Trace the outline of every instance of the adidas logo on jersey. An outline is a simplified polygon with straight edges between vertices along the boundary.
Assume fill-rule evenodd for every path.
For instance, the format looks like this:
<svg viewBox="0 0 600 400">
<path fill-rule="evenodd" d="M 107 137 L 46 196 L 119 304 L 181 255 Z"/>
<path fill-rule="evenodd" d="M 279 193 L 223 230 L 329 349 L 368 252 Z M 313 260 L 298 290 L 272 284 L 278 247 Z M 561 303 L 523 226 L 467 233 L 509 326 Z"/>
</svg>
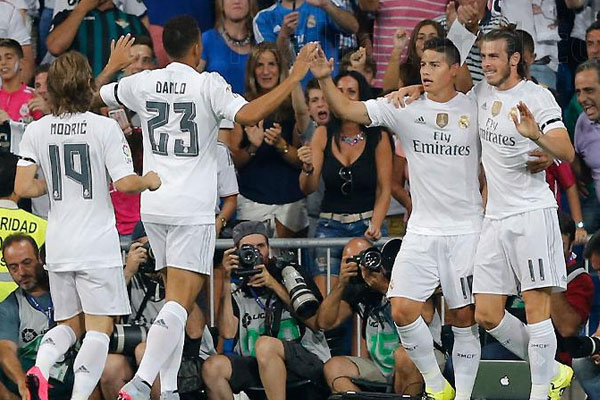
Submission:
<svg viewBox="0 0 600 400">
<path fill-rule="evenodd" d="M 73 372 L 76 373 L 84 373 L 89 374 L 89 370 L 83 365 L 82 365 L 75 371 Z"/>
<path fill-rule="evenodd" d="M 426 123 L 423 116 L 421 116 L 416 119 L 415 119 L 414 123 L 420 124 L 424 124 Z"/>
<path fill-rule="evenodd" d="M 47 337 L 49 338 L 44 339 L 42 343 L 40 344 L 46 344 L 55 346 L 55 343 L 51 337 Z"/>
<path fill-rule="evenodd" d="M 159 319 L 154 321 L 153 325 L 154 325 L 169 329 L 168 328 L 168 325 L 166 323 L 163 319 Z"/>
<path fill-rule="evenodd" d="M 485 101 L 481 107 L 483 110 L 487 110 L 488 106 L 487 108 L 487 104 Z"/>
</svg>

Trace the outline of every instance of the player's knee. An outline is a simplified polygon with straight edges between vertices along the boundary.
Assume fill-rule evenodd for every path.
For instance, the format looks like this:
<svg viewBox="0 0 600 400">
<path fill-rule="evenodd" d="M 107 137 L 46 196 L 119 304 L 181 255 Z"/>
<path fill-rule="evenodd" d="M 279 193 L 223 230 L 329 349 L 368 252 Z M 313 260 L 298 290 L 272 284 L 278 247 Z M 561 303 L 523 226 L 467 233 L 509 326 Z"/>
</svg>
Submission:
<svg viewBox="0 0 600 400">
<path fill-rule="evenodd" d="M 255 346 L 255 353 L 258 364 L 265 364 L 277 358 L 282 358 L 283 355 L 281 349 L 282 345 L 279 339 L 267 336 L 262 336 L 257 339 Z"/>
<path fill-rule="evenodd" d="M 213 355 L 204 362 L 202 366 L 202 377 L 207 386 L 211 386 L 211 384 L 221 379 L 229 379 L 231 375 L 232 369 L 231 363 L 229 359 L 225 356 L 221 355 Z"/>
<path fill-rule="evenodd" d="M 504 313 L 497 313 L 494 309 L 485 307 L 477 307 L 475 311 L 475 321 L 483 328 L 488 331 L 498 326 L 502 319 Z"/>
<path fill-rule="evenodd" d="M 396 298 L 392 303 L 392 317 L 395 323 L 399 326 L 403 326 L 408 325 L 416 321 L 420 314 L 421 309 L 414 304 L 415 302 L 407 299 L 401 298 Z"/>
<path fill-rule="evenodd" d="M 460 327 L 467 327 L 471 326 L 475 323 L 475 319 L 473 306 L 467 306 L 458 309 L 452 310 L 452 325 Z"/>
</svg>

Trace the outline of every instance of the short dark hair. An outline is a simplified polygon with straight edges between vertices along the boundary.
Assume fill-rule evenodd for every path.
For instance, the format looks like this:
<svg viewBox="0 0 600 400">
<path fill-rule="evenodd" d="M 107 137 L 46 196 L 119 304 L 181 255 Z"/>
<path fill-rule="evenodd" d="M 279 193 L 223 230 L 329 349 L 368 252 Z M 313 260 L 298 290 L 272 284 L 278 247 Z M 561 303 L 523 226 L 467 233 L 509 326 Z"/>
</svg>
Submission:
<svg viewBox="0 0 600 400">
<path fill-rule="evenodd" d="M 17 54 L 19 58 L 23 58 L 24 56 L 22 46 L 16 40 L 8 38 L 1 38 L 0 41 L 0 47 L 3 47 L 13 49 Z"/>
<path fill-rule="evenodd" d="M 584 252 L 584 258 L 589 259 L 594 254 L 600 254 L 600 231 L 598 231 L 592 235 L 588 241 L 585 247 Z"/>
<path fill-rule="evenodd" d="M 506 44 L 506 52 L 509 59 L 514 53 L 519 53 L 520 59 L 517 68 L 517 72 L 521 78 L 526 78 L 526 67 L 523 55 L 523 44 L 514 24 L 510 24 L 510 25 L 494 29 L 484 34 L 482 40 L 488 42 L 500 40 L 504 40 Z"/>
<path fill-rule="evenodd" d="M 446 60 L 449 65 L 460 64 L 461 60 L 460 53 L 452 41 L 446 38 L 434 37 L 426 42 L 424 45 L 423 51 L 430 50 L 434 51 L 438 53 L 443 53 Z"/>
<path fill-rule="evenodd" d="M 18 157 L 11 153 L 0 153 L 0 198 L 4 197 L 8 197 L 14 192 L 14 188 Z"/>
<path fill-rule="evenodd" d="M 50 63 L 45 63 L 37 66 L 35 70 L 34 76 L 36 76 L 39 74 L 44 73 L 48 73 L 50 68 Z"/>
<path fill-rule="evenodd" d="M 170 57 L 176 59 L 184 57 L 185 55 L 192 46 L 199 43 L 200 39 L 200 30 L 195 19 L 190 16 L 186 15 L 172 18 L 166 22 L 162 36 L 164 49 Z"/>
<path fill-rule="evenodd" d="M 310 90 L 315 89 L 321 90 L 320 86 L 317 79 L 313 78 L 308 81 L 304 92 L 305 94 L 305 100 L 308 105 L 309 99 L 309 94 Z"/>
<path fill-rule="evenodd" d="M 576 228 L 575 223 L 570 215 L 558 209 L 558 216 L 560 231 L 562 235 L 567 235 L 570 243 L 575 240 Z"/>
<path fill-rule="evenodd" d="M 577 67 L 575 71 L 575 75 L 579 74 L 581 72 L 589 70 L 593 70 L 596 71 L 599 82 L 600 80 L 600 62 L 596 60 L 592 59 L 591 59 L 582 63 Z"/>
<path fill-rule="evenodd" d="M 20 242 L 25 241 L 29 242 L 33 249 L 37 260 L 39 258 L 40 252 L 39 248 L 33 237 L 27 234 L 18 232 L 20 233 L 15 233 L 10 235 L 4 239 L 1 250 L 2 250 L 3 258 L 7 248 L 11 246 L 12 244 Z"/>
<path fill-rule="evenodd" d="M 595 21 L 587 28 L 585 33 L 585 37 L 587 40 L 587 35 L 591 32 L 596 30 L 600 30 L 600 21 Z"/>
<path fill-rule="evenodd" d="M 533 38 L 527 31 L 519 29 L 516 30 L 516 31 L 520 38 L 522 43 L 522 47 L 524 51 L 528 51 L 533 54 L 534 52 L 535 54 L 535 44 Z"/>
</svg>

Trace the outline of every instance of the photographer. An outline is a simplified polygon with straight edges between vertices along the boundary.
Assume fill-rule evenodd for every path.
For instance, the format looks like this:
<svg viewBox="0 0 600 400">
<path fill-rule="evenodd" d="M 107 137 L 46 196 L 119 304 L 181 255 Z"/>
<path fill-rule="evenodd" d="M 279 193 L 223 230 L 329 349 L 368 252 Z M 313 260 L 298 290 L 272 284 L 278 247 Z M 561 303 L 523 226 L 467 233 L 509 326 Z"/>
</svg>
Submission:
<svg viewBox="0 0 600 400">
<path fill-rule="evenodd" d="M 285 263 L 269 257 L 268 231 L 262 222 L 249 221 L 238 224 L 232 231 L 235 247 L 226 251 L 223 258 L 224 275 L 220 314 L 218 321 L 219 330 L 224 339 L 235 339 L 234 354 L 211 356 L 203 365 L 202 373 L 209 399 L 232 399 L 234 393 L 256 386 L 263 386 L 268 400 L 286 399 L 286 382 L 309 379 L 315 382 L 321 378 L 323 365 L 330 357 L 324 335 L 316 329 L 314 313 L 321 298 L 318 290 L 310 278 L 288 258 Z M 240 281 L 236 284 L 229 282 L 232 275 Z M 294 276 L 292 280 L 286 280 L 290 274 Z"/>
<path fill-rule="evenodd" d="M 104 399 L 112 399 L 117 398 L 119 389 L 132 378 L 145 350 L 146 345 L 145 341 L 147 332 L 163 305 L 165 292 L 162 273 L 155 271 L 155 261 L 143 224 L 139 221 L 132 232 L 132 241 L 124 270 L 125 279 L 128 286 L 132 312 L 124 321 L 117 325 L 111 338 L 110 351 L 100 382 Z M 180 381 L 185 370 L 196 376 L 196 380 L 200 382 L 200 367 L 202 360 L 215 353 L 213 340 L 208 329 L 203 333 L 205 322 L 197 305 L 190 314 L 186 327 L 186 336 L 182 366 L 179 372 L 178 379 Z M 160 389 L 158 378 L 153 386 L 152 399 L 159 398 L 160 394 Z M 179 393 L 186 393 L 189 388 L 179 386 Z M 200 385 L 192 383 L 194 389 L 198 389 Z M 188 367 L 193 368 L 190 372 Z M 191 363 L 196 365 L 187 365 Z"/>
<path fill-rule="evenodd" d="M 322 303 L 319 309 L 317 323 L 320 328 L 327 330 L 341 325 L 356 312 L 362 317 L 362 328 L 361 333 L 366 342 L 370 359 L 347 356 L 335 356 L 324 365 L 325 380 L 333 392 L 359 391 L 360 387 L 352 381 L 356 378 L 384 384 L 393 383 L 395 393 L 411 395 L 421 394 L 423 380 L 417 368 L 400 345 L 400 341 L 392 318 L 390 304 L 385 295 L 388 291 L 389 277 L 395 254 L 399 248 L 395 249 L 394 254 L 380 254 L 365 238 L 354 238 L 343 249 L 339 281 Z M 369 252 L 376 252 L 382 256 L 378 260 L 375 254 L 369 258 Z M 433 307 L 427 307 L 427 313 L 433 316 Z M 427 321 L 432 319 L 422 316 Z"/>
</svg>

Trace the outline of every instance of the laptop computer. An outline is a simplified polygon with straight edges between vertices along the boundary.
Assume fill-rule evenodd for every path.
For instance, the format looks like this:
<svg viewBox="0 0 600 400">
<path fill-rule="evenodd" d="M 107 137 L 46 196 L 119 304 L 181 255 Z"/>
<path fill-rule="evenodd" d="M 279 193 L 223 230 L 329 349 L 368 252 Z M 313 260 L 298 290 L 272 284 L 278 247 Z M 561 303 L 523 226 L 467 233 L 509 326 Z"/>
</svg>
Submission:
<svg viewBox="0 0 600 400">
<path fill-rule="evenodd" d="M 493 360 L 481 360 L 479 367 L 478 372 L 472 394 L 472 399 L 495 399 L 528 400 L 529 398 L 531 383 L 529 364 L 525 361 Z"/>
</svg>

